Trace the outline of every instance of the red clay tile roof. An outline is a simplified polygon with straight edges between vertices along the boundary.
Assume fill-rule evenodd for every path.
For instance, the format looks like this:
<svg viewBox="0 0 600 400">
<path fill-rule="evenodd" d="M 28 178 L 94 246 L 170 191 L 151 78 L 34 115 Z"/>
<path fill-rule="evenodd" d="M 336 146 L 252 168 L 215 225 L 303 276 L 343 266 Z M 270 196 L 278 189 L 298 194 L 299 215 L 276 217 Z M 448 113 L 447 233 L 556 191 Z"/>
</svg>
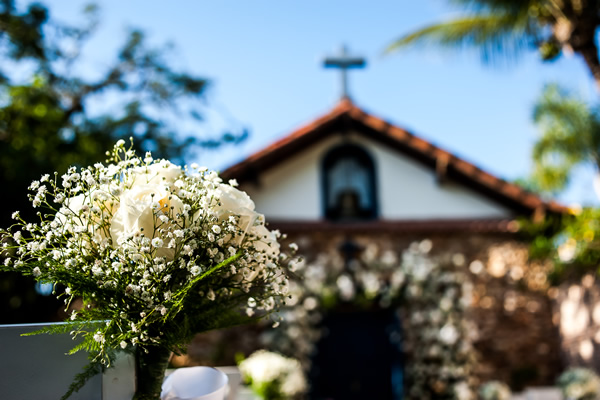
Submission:
<svg viewBox="0 0 600 400">
<path fill-rule="evenodd" d="M 227 169 L 221 175 L 226 179 L 236 178 L 239 183 L 255 180 L 260 172 L 273 167 L 294 154 L 298 153 L 315 143 L 341 131 L 351 131 L 359 133 L 401 152 L 442 174 L 442 179 L 448 179 L 465 185 L 513 210 L 520 215 L 542 214 L 546 212 L 555 213 L 563 213 L 567 211 L 565 207 L 553 201 L 547 202 L 535 194 L 527 191 L 515 184 L 506 181 L 490 174 L 470 163 L 397 126 L 367 113 L 358 107 L 348 98 L 341 100 L 329 113 L 298 129 L 286 136 Z"/>
</svg>

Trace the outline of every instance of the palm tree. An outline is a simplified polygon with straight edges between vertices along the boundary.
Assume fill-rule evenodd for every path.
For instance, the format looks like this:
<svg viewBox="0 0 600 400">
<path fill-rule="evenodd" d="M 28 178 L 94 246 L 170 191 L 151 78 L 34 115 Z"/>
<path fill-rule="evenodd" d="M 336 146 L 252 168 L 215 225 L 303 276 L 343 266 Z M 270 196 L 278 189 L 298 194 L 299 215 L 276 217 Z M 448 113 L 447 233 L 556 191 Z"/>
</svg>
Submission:
<svg viewBox="0 0 600 400">
<path fill-rule="evenodd" d="M 567 185 L 576 166 L 583 165 L 591 166 L 595 172 L 593 187 L 600 199 L 600 105 L 592 106 L 555 85 L 548 85 L 534 108 L 534 118 L 541 131 L 541 136 L 534 145 L 533 154 L 533 172 L 531 178 L 536 188 L 548 191 L 559 191 Z M 572 215 L 563 215 L 560 221 L 549 219 L 544 224 L 529 226 L 536 235 L 532 242 L 531 253 L 534 257 L 549 256 L 554 257 L 554 268 L 549 277 L 556 284 L 565 278 L 578 276 L 595 271 L 599 274 L 598 265 L 600 258 L 600 209 L 596 207 L 572 208 Z"/>
<path fill-rule="evenodd" d="M 595 40 L 596 32 L 600 24 L 600 0 L 448 0 L 452 3 L 462 6 L 465 10 L 465 15 L 448 21 L 427 26 L 402 36 L 394 41 L 386 48 L 386 52 L 393 52 L 410 45 L 421 44 L 433 44 L 451 47 L 460 47 L 473 46 L 479 48 L 485 62 L 499 56 L 510 59 L 527 49 L 538 49 L 544 60 L 553 60 L 564 52 L 574 52 L 583 58 L 597 85 L 600 89 L 600 61 Z"/>
<path fill-rule="evenodd" d="M 581 100 L 555 85 L 549 85 L 545 89 L 534 110 L 534 120 L 541 130 L 542 134 L 534 146 L 533 153 L 533 170 L 532 179 L 540 189 L 548 191 L 558 191 L 562 189 L 568 184 L 570 176 L 576 166 L 584 164 L 592 165 L 598 178 L 600 171 L 600 109 L 591 107 Z M 599 191 L 600 187 L 596 187 L 597 194 L 600 195 Z M 599 186 L 597 178 L 594 186 Z"/>
</svg>

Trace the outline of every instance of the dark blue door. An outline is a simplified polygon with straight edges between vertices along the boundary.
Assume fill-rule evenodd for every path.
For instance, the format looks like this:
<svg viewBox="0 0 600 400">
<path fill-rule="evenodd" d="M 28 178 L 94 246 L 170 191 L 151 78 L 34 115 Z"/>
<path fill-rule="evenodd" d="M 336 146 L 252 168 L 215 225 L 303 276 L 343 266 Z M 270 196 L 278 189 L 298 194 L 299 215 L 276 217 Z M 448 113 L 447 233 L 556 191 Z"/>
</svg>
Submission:
<svg viewBox="0 0 600 400">
<path fill-rule="evenodd" d="M 380 310 L 358 311 L 354 309 L 343 308 L 330 313 L 323 320 L 324 335 L 317 346 L 317 353 L 314 357 L 310 374 L 311 388 L 310 398 L 314 400 L 391 399 L 402 399 L 402 364 L 401 353 L 399 349 L 400 323 L 394 312 L 390 310 Z"/>
</svg>

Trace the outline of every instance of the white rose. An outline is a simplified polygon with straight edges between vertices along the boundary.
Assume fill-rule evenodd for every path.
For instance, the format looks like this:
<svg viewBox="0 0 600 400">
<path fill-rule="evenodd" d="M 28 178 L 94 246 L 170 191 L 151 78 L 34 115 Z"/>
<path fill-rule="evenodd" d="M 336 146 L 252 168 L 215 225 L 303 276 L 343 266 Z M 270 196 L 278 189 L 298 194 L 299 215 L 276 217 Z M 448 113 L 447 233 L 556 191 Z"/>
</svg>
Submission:
<svg viewBox="0 0 600 400">
<path fill-rule="evenodd" d="M 158 237 L 154 231 L 155 217 L 155 213 L 163 213 L 167 214 L 172 212 L 174 217 L 183 210 L 183 203 L 179 198 L 160 186 L 152 184 L 135 186 L 131 189 L 126 191 L 122 194 L 120 206 L 112 221 L 110 231 L 113 242 L 113 245 L 122 245 L 130 238 L 141 234 L 150 239 Z M 166 247 L 162 247 L 156 250 L 156 256 L 161 257 L 166 257 L 168 261 L 174 258 L 174 249 L 170 249 Z M 165 238 L 161 238 L 165 244 L 169 242 Z M 158 203 L 158 209 L 155 208 Z"/>
<path fill-rule="evenodd" d="M 250 227 L 254 225 L 255 220 L 261 215 L 254 211 L 255 207 L 254 203 L 246 193 L 227 184 L 219 184 L 214 194 L 219 201 L 220 205 L 216 205 L 214 210 L 218 218 L 221 222 L 233 215 L 238 219 L 237 224 L 242 233 L 234 235 L 233 242 L 239 245 L 242 242 Z"/>
<path fill-rule="evenodd" d="M 141 185 L 153 184 L 163 186 L 163 185 L 172 186 L 180 177 L 182 173 L 181 167 L 174 164 L 167 160 L 160 160 L 160 161 L 147 166 L 142 166 L 131 169 L 128 181 L 132 188 Z"/>
</svg>

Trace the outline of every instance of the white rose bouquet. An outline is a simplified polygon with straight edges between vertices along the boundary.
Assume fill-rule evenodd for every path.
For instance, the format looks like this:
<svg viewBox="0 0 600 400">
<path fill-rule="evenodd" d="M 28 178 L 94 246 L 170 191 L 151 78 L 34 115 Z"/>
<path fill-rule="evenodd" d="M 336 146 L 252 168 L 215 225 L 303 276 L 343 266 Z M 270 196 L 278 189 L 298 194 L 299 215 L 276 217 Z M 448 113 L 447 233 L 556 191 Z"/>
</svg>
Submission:
<svg viewBox="0 0 600 400">
<path fill-rule="evenodd" d="M 296 359 L 285 357 L 277 353 L 264 350 L 258 350 L 246 359 L 242 360 L 238 365 L 244 379 L 258 396 L 265 400 L 280 400 L 297 398 L 306 392 L 308 388 L 307 383 L 300 362 Z"/>
<path fill-rule="evenodd" d="M 91 364 L 75 381 L 66 397 L 80 388 L 88 377 L 110 365 L 116 350 L 134 351 L 139 373 L 135 399 L 157 399 L 167 363 L 171 352 L 181 353 L 195 333 L 240 323 L 269 313 L 278 307 L 287 291 L 288 279 L 281 263 L 287 256 L 280 254 L 279 233 L 266 228 L 264 216 L 254 211 L 254 203 L 245 193 L 235 188 L 236 182 L 223 183 L 216 173 L 195 165 L 183 169 L 165 160 L 154 160 L 149 152 L 142 160 L 120 140 L 109 155 L 108 165 L 98 164 L 79 170 L 73 167 L 61 177 L 46 175 L 30 185 L 32 206 L 40 209 L 38 223 L 24 221 L 16 211 L 12 216 L 17 222 L 7 231 L 2 232 L 5 261 L 0 268 L 34 276 L 38 281 L 54 283 L 68 307 L 77 297 L 82 299 L 84 307 L 72 311 L 70 323 L 51 329 L 69 332 L 82 340 L 73 351 L 86 350 L 90 352 Z"/>
</svg>

